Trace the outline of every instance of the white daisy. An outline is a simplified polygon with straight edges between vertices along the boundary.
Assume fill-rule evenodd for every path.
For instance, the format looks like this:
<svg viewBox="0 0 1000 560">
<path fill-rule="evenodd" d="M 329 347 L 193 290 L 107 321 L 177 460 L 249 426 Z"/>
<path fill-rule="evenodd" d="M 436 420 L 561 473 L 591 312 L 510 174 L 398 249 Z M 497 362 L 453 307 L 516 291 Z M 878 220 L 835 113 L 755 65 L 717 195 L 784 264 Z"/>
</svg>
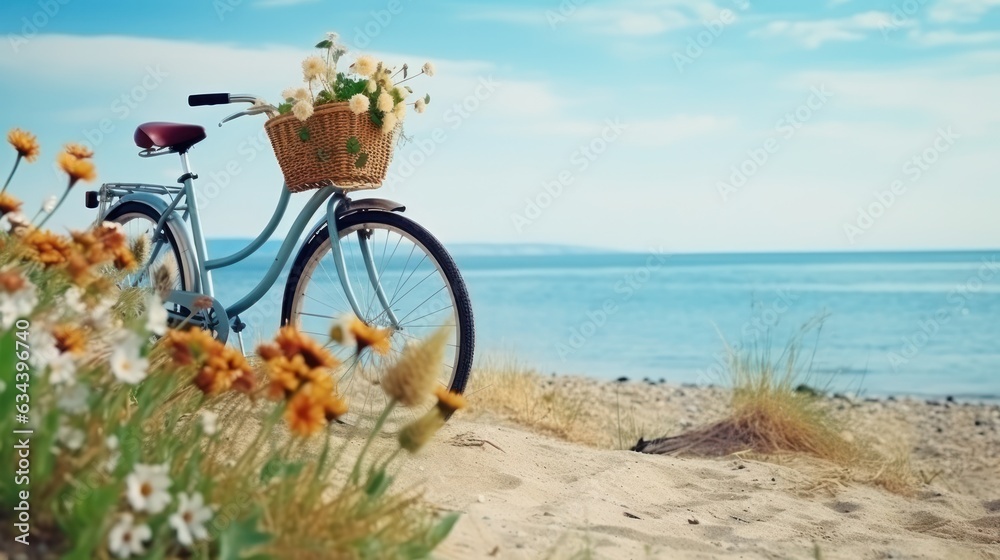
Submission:
<svg viewBox="0 0 1000 560">
<path fill-rule="evenodd" d="M 318 56 L 310 56 L 302 62 L 303 75 L 306 82 L 312 81 L 324 75 L 327 70 L 325 61 Z"/>
<path fill-rule="evenodd" d="M 178 495 L 178 507 L 176 512 L 169 517 L 169 523 L 176 530 L 178 542 L 186 547 L 192 546 L 195 540 L 203 540 L 209 538 L 205 525 L 213 516 L 213 511 L 211 507 L 205 505 L 202 495 L 197 492 L 189 495 L 181 491 Z"/>
<path fill-rule="evenodd" d="M 64 301 L 69 309 L 81 315 L 87 313 L 87 308 L 83 300 L 83 292 L 78 286 L 71 286 L 64 294 Z"/>
<path fill-rule="evenodd" d="M 110 435 L 105 439 L 105 443 L 110 452 L 108 457 L 104 464 L 104 467 L 107 472 L 112 472 L 116 467 L 121 454 L 119 450 L 119 441 L 116 435 Z"/>
<path fill-rule="evenodd" d="M 399 96 L 400 99 L 404 99 L 412 92 L 406 87 L 401 86 L 394 89 L 395 93 Z"/>
<path fill-rule="evenodd" d="M 152 293 L 147 297 L 146 304 L 146 312 L 147 316 L 146 329 L 154 335 L 162 336 L 166 333 L 168 316 L 167 311 L 160 297 L 156 293 Z"/>
<path fill-rule="evenodd" d="M 82 413 L 88 410 L 88 400 L 90 392 L 86 385 L 82 384 L 73 384 L 59 389 L 58 396 L 57 405 L 60 410 L 70 415 Z"/>
<path fill-rule="evenodd" d="M 368 111 L 370 107 L 370 100 L 366 95 L 358 93 L 351 97 L 349 101 L 349 108 L 354 114 L 359 115 Z"/>
<path fill-rule="evenodd" d="M 146 511 L 153 514 L 163 511 L 171 500 L 171 496 L 167 491 L 171 483 L 168 473 L 168 468 L 166 464 L 156 465 L 136 464 L 132 472 L 126 477 L 126 496 L 132 508 L 136 511 Z"/>
<path fill-rule="evenodd" d="M 395 102 L 393 98 L 390 94 L 384 92 L 379 95 L 377 99 L 376 106 L 380 111 L 387 112 L 392 111 Z"/>
<path fill-rule="evenodd" d="M 31 220 L 24 214 L 20 212 L 10 212 L 3 217 L 9 222 L 11 233 L 16 233 L 20 230 L 30 228 L 31 224 Z"/>
<path fill-rule="evenodd" d="M 111 370 L 115 377 L 120 381 L 131 384 L 136 384 L 142 381 L 146 376 L 149 363 L 147 359 L 141 356 L 140 351 L 141 340 L 133 334 L 129 334 L 113 351 L 110 360 Z"/>
<path fill-rule="evenodd" d="M 435 75 L 436 69 L 435 65 L 431 62 L 426 62 L 422 68 L 423 73 L 429 77 L 433 77 Z"/>
<path fill-rule="evenodd" d="M 313 114 L 314 110 L 313 106 L 308 100 L 303 100 L 295 103 L 292 109 L 292 112 L 297 119 L 304 122 Z"/>
<path fill-rule="evenodd" d="M 36 305 L 38 301 L 36 289 L 29 279 L 16 270 L 0 271 L 0 330 L 7 330 L 20 318 L 29 315 Z"/>
<path fill-rule="evenodd" d="M 122 513 L 118 521 L 112 528 L 108 536 L 110 552 L 118 558 L 128 558 L 133 555 L 142 555 L 145 551 L 143 543 L 152 537 L 151 529 L 145 524 L 135 524 L 131 513 Z"/>
<path fill-rule="evenodd" d="M 366 85 L 366 91 L 369 93 L 374 93 L 378 88 L 378 81 L 374 79 L 369 79 Z"/>
<path fill-rule="evenodd" d="M 73 451 L 79 450 L 82 446 L 85 440 L 85 433 L 80 429 L 64 424 L 57 429 L 56 438 L 66 449 Z"/>
<path fill-rule="evenodd" d="M 49 370 L 49 381 L 54 385 L 73 385 L 76 381 L 77 364 L 72 355 L 68 353 L 59 354 L 48 362 Z"/>
<path fill-rule="evenodd" d="M 361 55 L 351 67 L 354 72 L 365 77 L 371 77 L 376 71 L 379 63 L 372 57 L 368 55 Z"/>
<path fill-rule="evenodd" d="M 414 104 L 414 109 L 416 113 L 420 114 L 425 112 L 426 108 L 426 103 L 424 99 L 420 97 Z"/>
<path fill-rule="evenodd" d="M 385 114 L 383 118 L 382 133 L 385 134 L 391 134 L 396 127 L 398 123 L 398 119 L 395 114 L 390 112 Z"/>
<path fill-rule="evenodd" d="M 214 412 L 206 410 L 200 411 L 200 418 L 202 427 L 204 434 L 209 436 L 214 435 L 217 431 L 217 426 L 218 414 Z"/>
</svg>

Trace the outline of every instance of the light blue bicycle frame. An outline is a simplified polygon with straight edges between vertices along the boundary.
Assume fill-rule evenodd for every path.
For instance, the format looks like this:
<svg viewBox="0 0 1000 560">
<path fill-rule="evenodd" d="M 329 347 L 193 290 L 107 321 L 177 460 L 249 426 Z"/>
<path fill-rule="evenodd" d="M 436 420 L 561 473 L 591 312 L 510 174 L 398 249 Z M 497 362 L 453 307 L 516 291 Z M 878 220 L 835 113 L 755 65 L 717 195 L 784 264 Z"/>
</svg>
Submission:
<svg viewBox="0 0 1000 560">
<path fill-rule="evenodd" d="M 154 261 L 163 244 L 162 232 L 167 221 L 178 213 L 178 207 L 182 200 L 186 202 L 186 211 L 181 219 L 189 218 L 195 252 L 195 267 L 197 285 L 190 291 L 215 298 L 212 276 L 212 270 L 225 268 L 240 262 L 256 252 L 273 234 L 285 215 L 291 194 L 287 188 L 283 188 L 275 212 L 259 235 L 244 248 L 228 256 L 214 259 L 208 259 L 207 246 L 193 184 L 194 175 L 191 171 L 187 154 L 180 153 L 184 173 L 183 188 L 173 197 L 156 226 L 157 241 L 152 250 L 149 262 Z M 324 201 L 327 201 L 325 218 L 329 229 L 332 255 L 341 285 L 351 308 L 358 317 L 364 317 L 356 297 L 346 270 L 345 258 L 339 240 L 337 219 L 338 209 L 348 198 L 344 191 L 334 186 L 318 189 L 310 198 L 292 224 L 274 260 L 259 283 L 237 302 L 225 308 L 227 319 L 231 321 L 260 301 L 275 282 L 296 248 L 300 237 Z M 359 232 L 359 245 L 367 273 L 375 293 L 394 329 L 400 327 L 379 280 L 379 272 L 374 262 L 368 237 Z M 166 187 L 158 187 L 163 190 L 154 194 L 170 194 Z"/>
</svg>

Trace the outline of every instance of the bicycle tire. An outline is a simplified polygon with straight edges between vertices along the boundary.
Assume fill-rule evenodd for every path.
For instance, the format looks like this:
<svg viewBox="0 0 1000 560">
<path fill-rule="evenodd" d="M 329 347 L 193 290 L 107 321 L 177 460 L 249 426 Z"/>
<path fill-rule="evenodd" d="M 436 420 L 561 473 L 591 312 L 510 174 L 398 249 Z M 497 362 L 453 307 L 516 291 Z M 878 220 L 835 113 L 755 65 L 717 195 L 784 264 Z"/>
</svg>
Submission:
<svg viewBox="0 0 1000 560">
<path fill-rule="evenodd" d="M 124 219 L 138 214 L 144 217 L 154 225 L 160 220 L 161 213 L 148 204 L 136 201 L 126 201 L 112 208 L 104 218 L 104 220 L 121 224 L 123 228 L 130 220 Z M 188 269 L 187 262 L 182 253 L 177 241 L 178 236 L 173 229 L 173 225 L 167 222 L 164 227 L 166 242 L 170 247 L 177 265 L 178 279 L 179 284 L 177 288 L 181 290 L 189 290 L 193 285 L 192 271 Z"/>
<path fill-rule="evenodd" d="M 454 260 L 441 243 L 424 228 L 415 222 L 396 213 L 377 210 L 371 210 L 354 213 L 340 218 L 338 240 L 354 229 L 366 224 L 387 226 L 401 231 L 417 242 L 429 257 L 433 259 L 446 281 L 451 294 L 457 320 L 458 342 L 455 363 L 448 389 L 453 392 L 461 394 L 465 390 L 472 367 L 475 344 L 475 331 L 472 307 L 467 288 Z M 291 268 L 286 284 L 283 300 L 281 322 L 283 326 L 291 323 L 296 305 L 306 292 L 306 286 L 301 284 L 310 280 L 312 275 L 302 275 L 314 258 L 323 258 L 329 251 L 329 230 L 324 227 L 303 246 Z"/>
</svg>

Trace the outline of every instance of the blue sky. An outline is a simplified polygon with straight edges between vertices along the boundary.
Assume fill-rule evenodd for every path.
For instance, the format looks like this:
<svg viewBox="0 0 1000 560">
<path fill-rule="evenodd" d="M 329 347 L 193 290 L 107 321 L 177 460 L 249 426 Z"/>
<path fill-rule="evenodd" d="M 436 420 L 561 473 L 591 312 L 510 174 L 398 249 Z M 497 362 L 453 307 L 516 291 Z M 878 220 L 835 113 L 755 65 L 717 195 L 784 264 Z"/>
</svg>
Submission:
<svg viewBox="0 0 1000 560">
<path fill-rule="evenodd" d="M 411 215 L 448 242 L 558 243 L 633 250 L 710 251 L 856 250 L 998 247 L 1000 235 L 997 155 L 1000 151 L 1000 0 L 757 2 L 750 0 L 655 0 L 447 3 L 384 0 L 353 3 L 286 0 L 224 0 L 188 2 L 101 2 L 85 0 L 16 0 L 0 5 L 0 92 L 7 108 L 0 126 L 32 129 L 44 144 L 41 161 L 24 169 L 14 188 L 33 207 L 62 184 L 51 163 L 60 145 L 79 140 L 93 144 L 102 181 L 172 182 L 179 174 L 175 158 L 139 159 L 131 138 L 136 124 L 162 119 L 205 125 L 210 137 L 190 153 L 204 192 L 218 193 L 206 202 L 207 230 L 213 237 L 248 237 L 265 222 L 278 196 L 280 171 L 262 139 L 262 120 L 244 119 L 217 128 L 228 107 L 186 107 L 188 93 L 214 91 L 251 92 L 271 99 L 300 80 L 299 63 L 326 31 L 339 31 L 353 52 L 371 52 L 391 63 L 435 61 L 439 75 L 411 83 L 434 98 L 427 113 L 408 117 L 406 132 L 414 140 L 398 150 L 389 186 L 373 194 L 405 202 Z M 93 216 L 78 203 L 56 219 L 64 226 L 82 226 Z M 0 168 L 11 164 L 10 152 L 0 157 Z"/>
</svg>

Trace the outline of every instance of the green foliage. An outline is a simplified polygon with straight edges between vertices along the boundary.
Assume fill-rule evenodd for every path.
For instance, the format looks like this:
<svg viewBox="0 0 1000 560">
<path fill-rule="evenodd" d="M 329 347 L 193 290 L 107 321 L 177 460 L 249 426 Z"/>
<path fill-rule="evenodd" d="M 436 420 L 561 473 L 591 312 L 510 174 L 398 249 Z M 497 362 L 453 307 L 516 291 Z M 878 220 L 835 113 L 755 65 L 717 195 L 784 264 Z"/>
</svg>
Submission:
<svg viewBox="0 0 1000 560">
<path fill-rule="evenodd" d="M 369 157 L 367 153 L 360 153 L 355 161 L 355 167 L 360 169 L 366 166 Z"/>
<path fill-rule="evenodd" d="M 311 136 L 309 129 L 305 126 L 302 126 L 298 131 L 298 136 L 302 142 L 306 142 L 310 140 Z"/>
<path fill-rule="evenodd" d="M 342 72 L 339 72 L 334 85 L 336 91 L 335 98 L 336 101 L 346 101 L 357 94 L 364 94 L 369 80 L 365 78 L 356 78 L 349 76 Z"/>
<path fill-rule="evenodd" d="M 258 510 L 240 521 L 232 522 L 219 536 L 219 559 L 224 560 L 263 560 L 270 557 L 263 555 L 256 555 L 248 556 L 253 550 L 266 544 L 272 540 L 272 536 L 258 530 L 261 514 Z"/>
<path fill-rule="evenodd" d="M 347 139 L 346 145 L 346 149 L 349 154 L 357 154 L 361 151 L 362 147 L 360 140 L 356 136 L 352 136 Z"/>
</svg>

